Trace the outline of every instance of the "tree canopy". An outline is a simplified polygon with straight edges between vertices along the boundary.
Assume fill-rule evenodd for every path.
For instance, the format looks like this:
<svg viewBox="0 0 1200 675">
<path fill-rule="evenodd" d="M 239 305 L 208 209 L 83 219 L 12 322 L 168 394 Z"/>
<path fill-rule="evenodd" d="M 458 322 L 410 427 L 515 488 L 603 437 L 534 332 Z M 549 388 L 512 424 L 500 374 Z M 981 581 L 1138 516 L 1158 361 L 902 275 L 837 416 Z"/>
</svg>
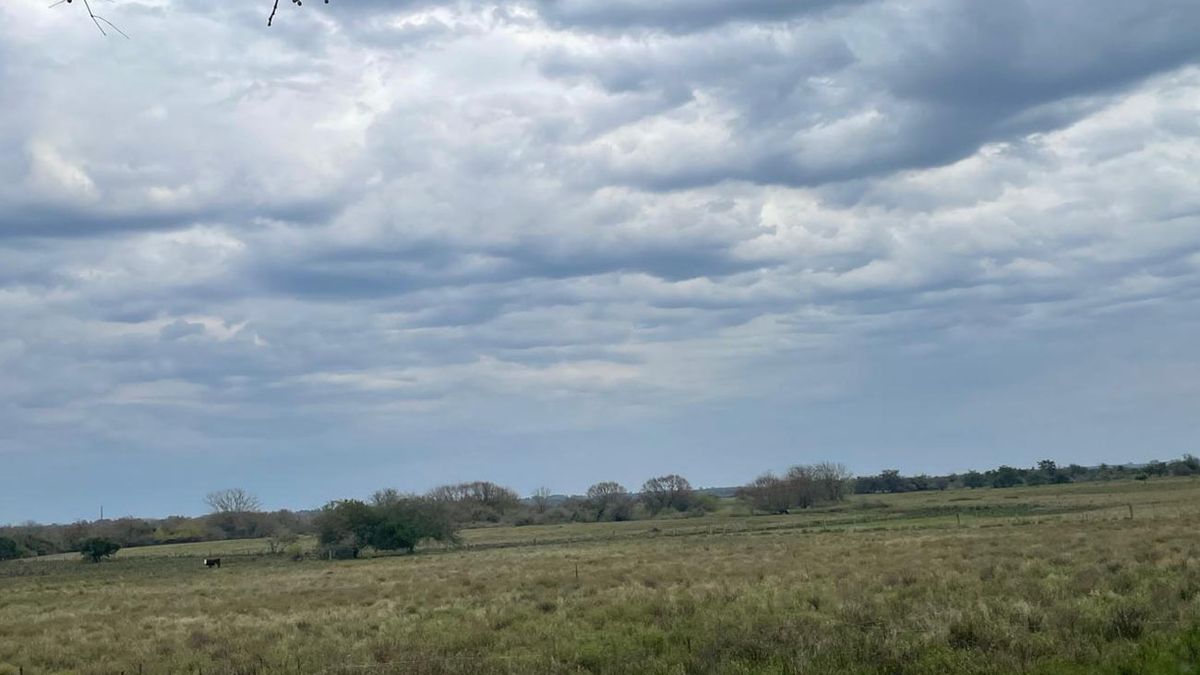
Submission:
<svg viewBox="0 0 1200 675">
<path fill-rule="evenodd" d="M 106 538 L 96 537 L 82 542 L 80 552 L 83 557 L 97 563 L 100 562 L 103 558 L 110 557 L 120 550 L 120 544 Z"/>
<path fill-rule="evenodd" d="M 260 509 L 260 502 L 255 496 L 241 488 L 230 488 L 209 493 L 205 498 L 205 502 L 214 513 L 238 513 L 255 512 Z"/>
<path fill-rule="evenodd" d="M 402 496 L 392 491 L 382 491 L 370 504 L 357 500 L 340 500 L 327 504 L 316 518 L 318 540 L 323 550 L 333 557 L 355 558 L 368 547 L 383 551 L 406 550 L 412 553 L 420 543 L 430 540 L 456 544 L 458 527 L 445 504 L 422 498 Z"/>
</svg>

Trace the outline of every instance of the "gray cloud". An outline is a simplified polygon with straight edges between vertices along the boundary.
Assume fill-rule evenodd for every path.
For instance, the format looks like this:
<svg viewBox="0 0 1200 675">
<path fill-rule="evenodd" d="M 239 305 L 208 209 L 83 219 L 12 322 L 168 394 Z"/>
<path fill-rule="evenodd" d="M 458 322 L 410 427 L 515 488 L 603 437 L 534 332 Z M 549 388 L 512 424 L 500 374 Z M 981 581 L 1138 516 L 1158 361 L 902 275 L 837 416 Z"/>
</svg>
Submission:
<svg viewBox="0 0 1200 675">
<path fill-rule="evenodd" d="M 548 76 L 592 81 L 615 98 L 634 92 L 656 92 L 663 104 L 660 115 L 593 146 L 586 172 L 602 171 L 613 180 L 663 190 L 738 180 L 803 187 L 944 164 L 966 157 L 988 142 L 1010 141 L 1068 124 L 1106 104 L 1134 81 L 1196 61 L 1200 53 L 1192 34 L 1200 25 L 1200 13 L 1192 2 L 1161 2 L 1152 6 L 1022 3 L 983 6 L 973 2 L 929 2 L 908 6 L 871 4 L 821 20 L 792 24 L 742 25 L 714 35 L 704 32 L 577 44 L 551 49 L 541 60 Z M 686 119 L 706 120 L 689 130 Z M 668 144 L 684 152 L 665 153 Z"/>
<path fill-rule="evenodd" d="M 739 2 L 724 0 L 668 0 L 656 3 L 645 3 L 632 0 L 621 0 L 605 2 L 598 0 L 539 0 L 538 12 L 551 25 L 582 30 L 605 30 L 654 29 L 679 33 L 700 30 L 735 22 L 744 23 L 781 21 L 818 13 L 842 5 L 854 4 L 862 0 L 746 0 Z"/>
</svg>

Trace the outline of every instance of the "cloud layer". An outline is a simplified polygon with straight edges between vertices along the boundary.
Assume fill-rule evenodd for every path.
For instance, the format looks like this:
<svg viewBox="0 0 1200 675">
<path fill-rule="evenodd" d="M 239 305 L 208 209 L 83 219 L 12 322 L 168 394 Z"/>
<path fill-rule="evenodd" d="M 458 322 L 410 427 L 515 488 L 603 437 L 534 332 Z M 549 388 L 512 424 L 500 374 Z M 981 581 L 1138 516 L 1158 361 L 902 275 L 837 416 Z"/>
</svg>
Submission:
<svg viewBox="0 0 1200 675">
<path fill-rule="evenodd" d="M 679 470 L 701 484 L 730 484 L 791 462 L 837 458 L 857 469 L 949 470 L 1049 456 L 1086 462 L 1172 455 L 1194 449 L 1200 280 L 1200 7 L 1190 0 L 1026 2 L 815 0 L 811 2 L 342 2 L 285 10 L 268 31 L 257 9 L 161 0 L 125 0 L 104 10 L 132 39 L 104 39 L 76 8 L 19 0 L 0 6 L 0 154 L 0 460 L 0 521 L 84 516 L 101 495 L 95 476 L 121 485 L 128 512 L 195 511 L 205 490 L 243 484 L 276 505 L 304 506 L 389 484 L 419 490 L 439 481 L 478 477 L 569 491 L 606 477 L 634 483 L 655 472 Z M 37 490 L 50 475 L 68 496 Z"/>
</svg>

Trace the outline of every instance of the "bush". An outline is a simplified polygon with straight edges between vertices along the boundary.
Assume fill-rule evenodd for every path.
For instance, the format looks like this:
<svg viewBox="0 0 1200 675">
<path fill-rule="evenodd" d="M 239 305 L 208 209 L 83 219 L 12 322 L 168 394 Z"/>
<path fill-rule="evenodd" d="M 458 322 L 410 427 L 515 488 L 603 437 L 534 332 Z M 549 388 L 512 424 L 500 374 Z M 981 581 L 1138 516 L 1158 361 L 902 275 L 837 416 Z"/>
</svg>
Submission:
<svg viewBox="0 0 1200 675">
<path fill-rule="evenodd" d="M 23 555 L 21 548 L 15 540 L 7 537 L 0 537 L 0 560 L 5 560 L 17 558 Z"/>
<path fill-rule="evenodd" d="M 1142 635 L 1149 613 L 1141 606 L 1123 604 L 1112 609 L 1104 628 L 1104 637 L 1109 640 L 1123 639 L 1136 640 Z"/>
<path fill-rule="evenodd" d="M 108 539 L 100 537 L 96 537 L 87 540 L 82 543 L 80 552 L 82 557 L 93 562 L 98 563 L 104 558 L 112 556 L 121 548 L 120 544 Z"/>
</svg>

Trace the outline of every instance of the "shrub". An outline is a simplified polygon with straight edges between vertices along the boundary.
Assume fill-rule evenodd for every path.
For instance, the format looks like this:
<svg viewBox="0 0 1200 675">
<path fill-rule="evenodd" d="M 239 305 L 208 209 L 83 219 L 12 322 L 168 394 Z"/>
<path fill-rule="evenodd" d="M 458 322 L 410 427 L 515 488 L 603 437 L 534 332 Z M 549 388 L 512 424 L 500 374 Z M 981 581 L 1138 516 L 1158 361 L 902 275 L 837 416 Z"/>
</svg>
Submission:
<svg viewBox="0 0 1200 675">
<path fill-rule="evenodd" d="M 121 548 L 120 544 L 108 539 L 100 537 L 96 537 L 87 540 L 82 543 L 80 552 L 82 557 L 98 564 L 104 558 L 112 556 Z"/>
<path fill-rule="evenodd" d="M 6 537 L 0 537 L 0 560 L 6 560 L 21 557 L 22 551 L 17 542 L 13 539 Z"/>
<path fill-rule="evenodd" d="M 1126 639 L 1134 640 L 1142 635 L 1145 623 L 1148 617 L 1148 613 L 1143 607 L 1126 604 L 1122 604 L 1112 609 L 1104 628 L 1104 635 L 1107 640 Z"/>
</svg>

